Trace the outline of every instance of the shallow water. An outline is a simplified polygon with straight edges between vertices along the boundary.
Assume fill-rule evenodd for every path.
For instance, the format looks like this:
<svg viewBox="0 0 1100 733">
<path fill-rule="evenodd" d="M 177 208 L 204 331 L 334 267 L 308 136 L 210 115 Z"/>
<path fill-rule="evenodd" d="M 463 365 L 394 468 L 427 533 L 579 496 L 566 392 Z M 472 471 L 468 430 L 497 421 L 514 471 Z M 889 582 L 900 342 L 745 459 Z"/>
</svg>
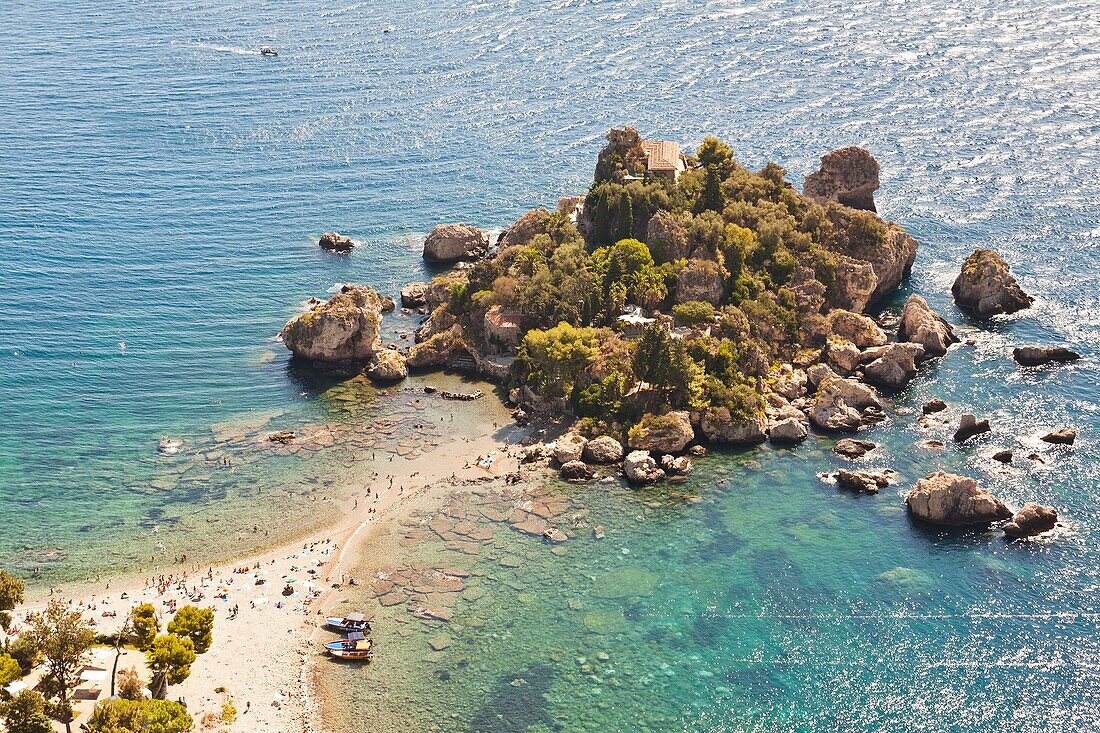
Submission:
<svg viewBox="0 0 1100 733">
<path fill-rule="evenodd" d="M 637 524 L 644 497 L 571 489 L 610 528 L 608 541 L 570 540 L 562 557 L 507 529 L 496 536 L 531 568 L 495 570 L 509 589 L 478 607 L 485 626 L 467 628 L 440 661 L 458 668 L 458 647 L 474 643 L 479 670 L 434 685 L 420 636 L 401 640 L 370 675 L 401 668 L 373 704 L 447 731 L 462 726 L 504 730 L 572 729 L 598 721 L 611 730 L 639 728 L 705 730 L 973 729 L 989 722 L 1025 729 L 1087 729 L 1096 718 L 1096 533 L 1099 525 L 1100 215 L 1093 182 L 1100 179 L 1099 15 L 1088 0 L 1059 3 L 732 2 L 349 3 L 321 8 L 311 3 L 13 3 L 0 10 L 0 277 L 0 563 L 53 582 L 144 563 L 147 555 L 231 551 L 250 541 L 251 516 L 324 518 L 325 500 L 371 470 L 344 455 L 268 456 L 225 474 L 198 466 L 166 478 L 195 453 L 164 460 L 154 450 L 164 434 L 206 446 L 212 425 L 277 410 L 271 428 L 342 421 L 324 389 L 293 373 L 273 336 L 302 300 L 344 281 L 366 281 L 388 292 L 427 274 L 417 255 L 420 238 L 435 222 L 463 220 L 492 228 L 586 186 L 605 129 L 627 123 L 690 146 L 717 132 L 753 167 L 775 158 L 798 183 L 825 151 L 852 142 L 868 146 L 884 166 L 879 211 L 913 231 L 922 244 L 911 286 L 955 323 L 971 324 L 950 302 L 948 289 L 961 259 L 978 245 L 1003 252 L 1037 305 L 1021 316 L 985 325 L 909 391 L 911 405 L 932 394 L 994 420 L 995 434 L 976 446 L 942 456 L 920 452 L 911 416 L 876 431 L 903 483 L 877 497 L 853 499 L 820 485 L 813 474 L 833 462 L 825 449 L 717 457 L 697 466 L 701 505 L 661 508 Z M 1051 503 L 1067 518 L 1065 531 L 1042 543 L 1006 547 L 997 537 L 933 535 L 908 525 L 899 498 L 913 479 L 940 465 L 973 472 L 1009 500 Z M 602 634 L 595 642 L 567 601 L 588 591 L 582 579 L 631 565 L 655 574 L 659 582 L 637 602 L 591 599 Z M 1007 475 L 983 457 L 1002 444 L 1030 454 L 1043 428 L 1076 423 L 1082 434 L 1073 449 L 1045 450 L 1045 469 L 1021 459 Z M 1022 371 L 1008 360 L 1011 345 L 1027 341 L 1066 341 L 1087 357 L 1068 369 Z M 600 648 L 631 678 L 617 686 L 589 681 L 574 660 Z M 364 242 L 347 258 L 318 252 L 314 239 L 334 227 Z M 262 43 L 280 47 L 277 60 L 255 54 Z M 618 627 L 616 605 L 632 619 Z"/>
</svg>

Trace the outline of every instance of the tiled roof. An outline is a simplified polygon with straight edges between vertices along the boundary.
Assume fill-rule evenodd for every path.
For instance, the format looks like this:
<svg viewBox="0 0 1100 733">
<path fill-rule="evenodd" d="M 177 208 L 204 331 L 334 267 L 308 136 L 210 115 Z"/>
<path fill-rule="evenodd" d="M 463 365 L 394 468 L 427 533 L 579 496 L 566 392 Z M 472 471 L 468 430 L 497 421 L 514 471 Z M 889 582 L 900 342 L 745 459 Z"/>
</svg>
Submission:
<svg viewBox="0 0 1100 733">
<path fill-rule="evenodd" d="M 646 140 L 643 147 L 648 155 L 647 169 L 651 171 L 669 171 L 684 170 L 680 157 L 680 147 L 678 143 L 673 141 Z"/>
</svg>

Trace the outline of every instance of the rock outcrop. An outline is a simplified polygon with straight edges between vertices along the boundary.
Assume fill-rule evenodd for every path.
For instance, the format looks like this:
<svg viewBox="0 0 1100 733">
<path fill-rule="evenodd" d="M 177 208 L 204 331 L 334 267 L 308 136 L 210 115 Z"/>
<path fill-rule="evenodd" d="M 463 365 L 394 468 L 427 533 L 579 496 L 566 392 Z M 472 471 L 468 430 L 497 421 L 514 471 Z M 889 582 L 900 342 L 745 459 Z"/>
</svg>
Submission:
<svg viewBox="0 0 1100 733">
<path fill-rule="evenodd" d="M 862 314 L 841 309 L 835 309 L 827 315 L 827 324 L 831 334 L 852 343 L 860 350 L 887 344 L 888 339 L 884 331 L 870 318 Z"/>
<path fill-rule="evenodd" d="M 918 360 L 924 357 L 924 347 L 916 343 L 894 343 L 868 350 L 861 356 L 861 360 L 872 359 L 864 368 L 865 379 L 876 386 L 893 390 L 900 390 L 907 386 L 916 374 L 916 365 Z"/>
<path fill-rule="evenodd" d="M 544 208 L 536 208 L 527 212 L 516 221 L 504 234 L 501 240 L 500 247 L 502 248 L 519 245 L 527 245 L 538 234 L 544 231 L 546 221 L 552 214 Z"/>
<path fill-rule="evenodd" d="M 283 328 L 280 335 L 284 344 L 296 357 L 327 364 L 365 364 L 371 360 L 380 347 L 381 302 L 377 293 L 371 287 L 348 284 L 327 301 L 291 319 Z"/>
<path fill-rule="evenodd" d="M 637 450 L 628 454 L 624 460 L 623 466 L 624 474 L 629 481 L 636 484 L 651 484 L 665 477 L 665 472 L 659 468 L 653 457 L 647 451 Z"/>
<path fill-rule="evenodd" d="M 835 477 L 838 488 L 856 493 L 877 494 L 879 490 L 889 485 L 889 474 L 885 471 L 851 471 L 842 469 L 836 472 Z"/>
<path fill-rule="evenodd" d="M 856 381 L 835 376 L 824 377 L 818 387 L 818 392 L 810 413 L 810 421 L 816 427 L 822 430 L 836 432 L 855 432 L 863 422 L 864 411 L 870 408 L 882 410 L 882 403 L 871 388 Z"/>
<path fill-rule="evenodd" d="M 861 312 L 872 299 L 880 282 L 871 263 L 838 253 L 836 256 L 837 264 L 835 279 L 827 291 L 827 300 L 832 307 L 855 312 Z"/>
<path fill-rule="evenodd" d="M 947 409 L 947 405 L 945 401 L 939 398 L 934 398 L 926 402 L 922 407 L 922 414 L 927 415 L 937 413 Z"/>
<path fill-rule="evenodd" d="M 833 449 L 834 453 L 850 459 L 855 459 L 860 458 L 878 447 L 874 442 L 863 440 L 846 438 L 837 442 Z"/>
<path fill-rule="evenodd" d="M 1033 299 L 1024 293 L 1010 272 L 1009 266 L 997 252 L 981 248 L 970 255 L 963 264 L 960 274 L 951 288 L 957 305 L 970 310 L 980 319 L 999 314 L 1009 314 L 1031 307 Z"/>
<path fill-rule="evenodd" d="M 424 245 L 423 256 L 425 260 L 437 262 L 454 262 L 476 258 L 482 255 L 486 249 L 486 239 L 479 228 L 462 223 L 438 225 L 434 227 L 426 239 Z"/>
<path fill-rule="evenodd" d="M 1046 434 L 1041 437 L 1042 441 L 1052 444 L 1056 444 L 1073 445 L 1077 436 L 1077 432 L 1075 428 L 1071 427 L 1065 427 Z"/>
<path fill-rule="evenodd" d="M 675 299 L 677 303 L 685 303 L 691 301 L 704 301 L 716 306 L 720 304 L 724 288 L 724 280 L 721 269 L 715 261 L 704 259 L 691 259 L 683 266 L 678 275 L 675 290 Z"/>
<path fill-rule="evenodd" d="M 563 479 L 571 481 L 583 481 L 592 478 L 592 472 L 586 464 L 579 460 L 563 463 L 560 470 L 560 474 Z"/>
<path fill-rule="evenodd" d="M 1058 518 L 1057 512 L 1052 508 L 1029 502 L 1022 507 L 1012 516 L 1011 520 L 1002 527 L 1005 534 L 1012 538 L 1022 538 L 1037 535 L 1055 528 Z"/>
<path fill-rule="evenodd" d="M 928 356 L 938 357 L 945 355 L 950 345 L 959 341 L 950 324 L 932 310 L 924 299 L 916 295 L 911 295 L 907 300 L 903 309 L 899 333 L 899 341 L 921 344 Z"/>
<path fill-rule="evenodd" d="M 586 442 L 583 453 L 584 460 L 598 464 L 606 464 L 617 463 L 624 458 L 624 449 L 621 443 L 613 437 L 607 436 L 602 436 Z"/>
<path fill-rule="evenodd" d="M 365 372 L 370 379 L 380 382 L 393 382 L 403 380 L 408 376 L 408 372 L 405 357 L 397 351 L 392 349 L 384 349 L 377 352 L 366 368 Z"/>
<path fill-rule="evenodd" d="M 326 232 L 322 234 L 318 243 L 321 249 L 328 251 L 343 252 L 348 252 L 355 246 L 355 242 L 349 237 L 340 234 L 336 232 Z"/>
<path fill-rule="evenodd" d="M 806 394 L 808 380 L 805 370 L 795 368 L 788 364 L 783 364 L 768 373 L 768 385 L 772 391 L 788 400 L 798 399 Z"/>
<path fill-rule="evenodd" d="M 689 414 L 685 411 L 674 411 L 663 415 L 647 414 L 629 430 L 628 445 L 632 450 L 653 451 L 664 453 L 680 453 L 694 437 Z"/>
<path fill-rule="evenodd" d="M 426 303 L 426 296 L 427 284 L 422 282 L 415 282 L 405 285 L 400 291 L 400 297 L 402 306 L 411 309 L 423 307 Z"/>
<path fill-rule="evenodd" d="M 832 151 L 822 157 L 819 170 L 805 177 L 803 194 L 819 202 L 834 201 L 853 208 L 876 212 L 873 195 L 880 185 L 879 178 L 880 166 L 867 149 L 856 146 L 849 146 Z"/>
<path fill-rule="evenodd" d="M 839 374 L 849 375 L 859 366 L 861 351 L 853 342 L 840 338 L 830 337 L 825 344 L 822 354 L 829 367 Z"/>
<path fill-rule="evenodd" d="M 808 435 L 808 431 L 806 426 L 803 421 L 793 417 L 787 417 L 776 422 L 768 428 L 768 436 L 772 443 L 779 444 L 794 444 L 802 442 Z"/>
<path fill-rule="evenodd" d="M 971 478 L 938 471 L 918 481 L 906 498 L 906 503 L 913 516 L 926 522 L 942 525 L 958 526 L 985 525 L 1011 516 L 1011 512 L 1003 502 L 981 487 Z"/>
<path fill-rule="evenodd" d="M 1022 366 L 1039 366 L 1051 363 L 1062 363 L 1074 361 L 1081 358 L 1080 354 L 1067 348 L 1059 346 L 1047 346 L 1029 345 L 1013 349 L 1013 359 Z"/>
<path fill-rule="evenodd" d="M 687 258 L 690 253 L 687 230 L 679 217 L 664 210 L 658 210 L 650 219 L 647 226 L 647 244 L 658 262 L 664 262 Z"/>
<path fill-rule="evenodd" d="M 765 440 L 766 423 L 764 414 L 756 414 L 746 417 L 732 415 L 729 409 L 723 406 L 707 408 L 699 416 L 698 423 L 700 431 L 707 440 L 714 443 L 744 445 L 759 443 Z"/>
<path fill-rule="evenodd" d="M 552 449 L 552 456 L 561 464 L 565 464 L 582 460 L 588 440 L 578 433 L 570 431 L 559 437 L 555 442 Z"/>
<path fill-rule="evenodd" d="M 954 441 L 958 443 L 962 443 L 980 434 L 991 431 L 990 423 L 987 419 L 977 420 L 973 414 L 966 413 L 961 416 L 960 424 L 953 437 Z"/>
</svg>

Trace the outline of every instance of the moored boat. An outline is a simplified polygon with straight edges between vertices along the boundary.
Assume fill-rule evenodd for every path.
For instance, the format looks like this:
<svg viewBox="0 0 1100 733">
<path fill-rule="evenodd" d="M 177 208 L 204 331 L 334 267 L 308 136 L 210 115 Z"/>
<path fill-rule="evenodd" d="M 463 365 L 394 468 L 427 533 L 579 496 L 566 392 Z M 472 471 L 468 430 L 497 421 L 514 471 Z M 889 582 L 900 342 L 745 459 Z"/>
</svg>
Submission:
<svg viewBox="0 0 1100 733">
<path fill-rule="evenodd" d="M 344 632 L 353 632 L 358 631 L 363 632 L 370 631 L 370 623 L 363 613 L 356 612 L 350 613 L 343 617 L 326 617 L 326 625 L 332 629 Z"/>
<path fill-rule="evenodd" d="M 278 51 L 274 47 L 268 46 L 262 46 L 260 49 L 260 53 L 265 56 L 278 56 Z"/>
<path fill-rule="evenodd" d="M 335 658 L 356 661 L 370 661 L 372 657 L 372 641 L 364 636 L 363 632 L 352 632 L 347 638 L 326 643 L 325 648 L 328 653 Z"/>
</svg>

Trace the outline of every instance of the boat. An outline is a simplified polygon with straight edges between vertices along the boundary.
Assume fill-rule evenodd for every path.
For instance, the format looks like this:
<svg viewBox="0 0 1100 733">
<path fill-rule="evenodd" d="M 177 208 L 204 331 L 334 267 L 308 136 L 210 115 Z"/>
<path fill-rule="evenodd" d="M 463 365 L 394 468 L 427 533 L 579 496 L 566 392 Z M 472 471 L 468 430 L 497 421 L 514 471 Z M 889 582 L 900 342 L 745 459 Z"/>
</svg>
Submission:
<svg viewBox="0 0 1100 733">
<path fill-rule="evenodd" d="M 363 613 L 354 612 L 350 613 L 343 617 L 326 617 L 326 625 L 331 628 L 343 632 L 365 632 L 371 629 L 370 622 L 366 618 Z"/>
<path fill-rule="evenodd" d="M 335 658 L 356 661 L 372 661 L 372 641 L 361 632 L 352 632 L 344 639 L 329 642 L 324 645 L 327 652 Z"/>
<path fill-rule="evenodd" d="M 278 56 L 278 51 L 274 47 L 268 46 L 261 46 L 260 51 L 261 55 L 268 56 Z"/>
</svg>

